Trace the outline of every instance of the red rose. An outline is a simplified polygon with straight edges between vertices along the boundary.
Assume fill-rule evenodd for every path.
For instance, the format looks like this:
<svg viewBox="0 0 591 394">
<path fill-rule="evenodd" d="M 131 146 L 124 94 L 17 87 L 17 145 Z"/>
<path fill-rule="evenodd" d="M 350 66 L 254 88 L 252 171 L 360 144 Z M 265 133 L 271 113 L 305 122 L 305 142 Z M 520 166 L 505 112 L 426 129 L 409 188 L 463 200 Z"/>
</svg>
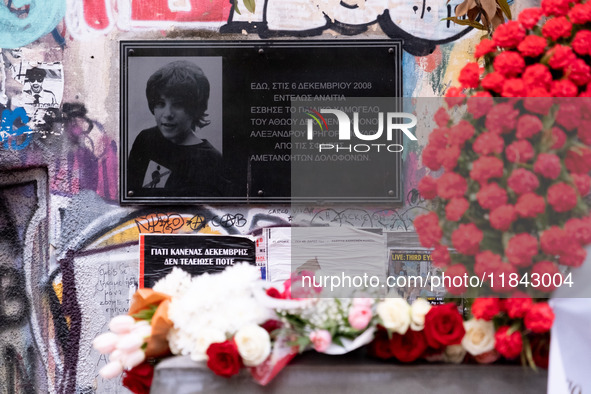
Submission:
<svg viewBox="0 0 591 394">
<path fill-rule="evenodd" d="M 374 340 L 370 343 L 368 347 L 368 351 L 369 355 L 382 359 L 390 359 L 393 355 L 391 351 L 390 340 L 388 333 L 382 326 L 378 326 L 378 329 L 374 337 Z"/>
<path fill-rule="evenodd" d="M 503 304 L 508 316 L 513 319 L 523 318 L 527 312 L 533 304 L 533 300 L 525 294 L 514 294 L 509 298 L 503 299 Z"/>
<path fill-rule="evenodd" d="M 525 193 L 519 197 L 515 207 L 516 212 L 520 217 L 525 218 L 534 218 L 538 215 L 544 213 L 546 209 L 546 204 L 544 198 L 534 193 Z"/>
<path fill-rule="evenodd" d="M 548 369 L 549 363 L 549 357 L 550 339 L 548 335 L 534 335 L 531 340 L 532 357 L 535 365 L 541 368 Z"/>
<path fill-rule="evenodd" d="M 129 370 L 125 370 L 122 375 L 122 385 L 131 391 L 136 394 L 149 394 L 152 383 L 154 372 L 154 366 L 144 361 L 143 363 Z"/>
<path fill-rule="evenodd" d="M 445 149 L 440 150 L 438 154 L 438 158 L 441 162 L 442 166 L 448 171 L 452 171 L 456 166 L 461 153 L 460 147 L 456 146 L 452 146 Z"/>
<path fill-rule="evenodd" d="M 280 299 L 284 298 L 283 294 L 277 289 L 273 287 L 271 287 L 266 290 L 266 295 L 270 297 Z"/>
<path fill-rule="evenodd" d="M 503 172 L 504 166 L 502 160 L 495 157 L 487 156 L 483 156 L 476 160 L 472 164 L 472 168 L 470 172 L 470 177 L 476 181 L 480 183 L 486 183 L 492 178 L 499 178 L 503 176 Z"/>
<path fill-rule="evenodd" d="M 509 332 L 510 326 L 503 326 L 499 328 L 495 334 L 495 349 L 503 356 L 508 359 L 516 358 L 521 352 L 523 344 L 521 333 L 518 331 L 512 332 L 510 335 Z"/>
<path fill-rule="evenodd" d="M 504 145 L 504 141 L 498 134 L 490 132 L 486 132 L 479 135 L 474 142 L 473 147 L 474 152 L 480 155 L 499 154 L 503 153 Z M 470 104 L 470 100 L 468 104 Z"/>
<path fill-rule="evenodd" d="M 270 319 L 266 321 L 260 326 L 264 329 L 270 334 L 274 331 L 281 328 L 283 324 L 280 320 Z"/>
<path fill-rule="evenodd" d="M 579 147 L 568 150 L 565 160 L 565 165 L 568 170 L 574 173 L 578 173 L 585 174 L 591 172 L 591 149 L 584 147 Z"/>
<path fill-rule="evenodd" d="M 438 244 L 434 249 L 431 254 L 432 262 L 435 267 L 439 267 L 443 268 L 448 266 L 451 262 L 451 257 L 448 248 L 444 245 Z"/>
<path fill-rule="evenodd" d="M 568 220 L 565 224 L 564 229 L 569 238 L 576 239 L 578 243 L 582 246 L 584 246 L 591 243 L 591 220 L 587 217 L 582 219 L 576 218 L 572 218 Z"/>
<path fill-rule="evenodd" d="M 477 45 L 475 49 L 474 57 L 479 58 L 483 56 L 496 50 L 496 46 L 492 40 L 484 38 Z"/>
<path fill-rule="evenodd" d="M 516 194 L 521 195 L 527 193 L 534 192 L 539 186 L 539 181 L 537 176 L 532 172 L 522 168 L 518 168 L 513 171 L 507 180 L 507 184 Z"/>
<path fill-rule="evenodd" d="M 429 144 L 423 149 L 422 154 L 422 162 L 425 166 L 433 171 L 438 171 L 441 167 L 441 163 L 438 157 L 439 149 L 433 145 Z"/>
<path fill-rule="evenodd" d="M 542 130 L 543 126 L 541 120 L 536 116 L 527 114 L 522 116 L 518 120 L 517 124 L 516 137 L 519 139 L 524 139 L 531 138 Z"/>
<path fill-rule="evenodd" d="M 436 213 L 430 211 L 430 213 L 419 216 L 415 218 L 414 223 L 415 229 L 419 237 L 420 244 L 426 247 L 432 247 L 439 244 L 439 242 L 443 234 L 441 229 L 439 225 L 439 219 Z"/>
<path fill-rule="evenodd" d="M 552 136 L 554 143 L 554 145 L 550 148 L 556 150 L 557 150 L 561 148 L 565 143 L 567 138 L 565 133 L 558 127 L 553 127 L 551 131 L 552 131 Z M 591 127 L 589 130 L 591 131 Z M 591 137 L 591 132 L 590 135 Z"/>
<path fill-rule="evenodd" d="M 559 80 L 557 81 L 553 81 L 550 93 L 554 97 L 576 97 L 578 92 L 578 88 L 574 83 L 569 80 Z"/>
<path fill-rule="evenodd" d="M 531 272 L 531 276 L 532 280 L 537 277 L 539 281 L 539 286 L 534 287 L 538 290 L 544 292 L 553 292 L 556 288 L 553 283 L 555 275 L 561 275 L 558 266 L 554 262 L 548 261 L 541 261 L 533 265 Z M 545 275 L 546 279 L 543 279 Z M 537 285 L 538 283 L 534 283 Z"/>
<path fill-rule="evenodd" d="M 456 105 L 460 105 L 464 102 L 464 98 L 466 97 L 461 88 L 455 87 L 450 87 L 446 92 L 445 96 L 445 100 L 448 105 L 450 108 Z"/>
<path fill-rule="evenodd" d="M 439 127 L 446 127 L 450 119 L 450 117 L 447 111 L 444 107 L 440 107 L 434 116 L 434 119 L 436 123 Z"/>
<path fill-rule="evenodd" d="M 524 28 L 528 29 L 532 29 L 538 22 L 542 14 L 542 10 L 539 8 L 529 8 L 521 11 L 521 12 L 518 16 L 518 20 Z"/>
<path fill-rule="evenodd" d="M 541 115 L 545 115 L 548 114 L 550 109 L 554 103 L 554 99 L 550 98 L 546 95 L 547 96 L 534 97 L 524 98 L 523 103 L 524 107 L 527 111 Z M 539 74 L 539 69 L 538 72 L 533 74 Z M 550 83 L 551 79 L 547 82 Z M 542 76 L 542 78 L 546 78 Z"/>
<path fill-rule="evenodd" d="M 477 62 L 472 62 L 465 65 L 460 72 L 458 80 L 464 88 L 476 88 L 479 86 L 479 82 L 480 68 Z"/>
<path fill-rule="evenodd" d="M 517 267 L 525 267 L 531 265 L 532 259 L 538 252 L 538 242 L 536 238 L 529 234 L 525 233 L 521 233 L 513 236 L 509 241 L 505 250 L 506 257 L 510 263 Z"/>
<path fill-rule="evenodd" d="M 482 87 L 486 89 L 491 90 L 495 92 L 500 93 L 503 87 L 505 81 L 505 77 L 499 72 L 494 71 L 485 75 L 481 82 Z"/>
<path fill-rule="evenodd" d="M 475 274 L 481 277 L 485 276 L 485 280 L 489 280 L 487 275 L 497 269 L 502 263 L 501 256 L 490 251 L 486 250 L 476 255 L 475 260 L 474 270 Z"/>
<path fill-rule="evenodd" d="M 543 13 L 547 16 L 562 16 L 567 14 L 570 8 L 569 9 L 570 0 L 541 0 L 541 6 Z"/>
<path fill-rule="evenodd" d="M 568 240 L 566 231 L 561 228 L 557 226 L 552 226 L 541 234 L 540 241 L 540 247 L 543 252 L 550 255 L 557 255 L 562 252 L 564 247 Z"/>
<path fill-rule="evenodd" d="M 503 310 L 501 302 L 499 298 L 475 298 L 471 307 L 471 312 L 474 318 L 483 320 L 490 321 L 498 314 Z"/>
<path fill-rule="evenodd" d="M 461 147 L 474 135 L 475 131 L 474 126 L 469 122 L 465 120 L 461 120 L 458 124 L 455 125 L 450 128 L 449 136 L 448 140 L 449 144 L 454 145 Z"/>
<path fill-rule="evenodd" d="M 587 84 L 591 79 L 591 68 L 586 64 L 584 60 L 580 59 L 576 59 L 573 63 L 568 66 L 566 70 L 568 77 L 575 85 L 579 86 L 583 86 Z"/>
<path fill-rule="evenodd" d="M 552 76 L 550 70 L 545 66 L 541 64 L 533 64 L 535 65 L 528 66 L 525 70 L 522 77 L 524 82 L 528 88 L 538 87 L 542 87 L 548 89 L 551 85 L 552 80 Z M 538 37 L 536 36 L 529 36 L 532 37 Z M 527 105 L 525 105 L 528 110 Z"/>
<path fill-rule="evenodd" d="M 462 264 L 458 263 L 450 266 L 445 270 L 445 275 L 450 278 L 449 282 L 445 282 L 445 286 L 448 293 L 458 296 L 464 294 L 467 289 L 465 279 L 465 275 L 467 275 L 466 267 Z M 454 278 L 458 277 L 458 279 Z"/>
<path fill-rule="evenodd" d="M 508 161 L 515 163 L 525 163 L 532 159 L 535 153 L 531 143 L 525 140 L 523 140 L 514 142 L 506 147 L 505 152 Z"/>
<path fill-rule="evenodd" d="M 437 180 L 432 177 L 426 174 L 420 181 L 418 185 L 418 190 L 421 196 L 426 199 L 434 199 L 437 195 Z"/>
<path fill-rule="evenodd" d="M 467 190 L 467 182 L 465 178 L 458 174 L 453 172 L 447 172 L 441 176 L 438 180 L 437 185 L 437 192 L 439 196 L 444 199 L 450 199 L 456 197 L 463 197 Z"/>
<path fill-rule="evenodd" d="M 565 212 L 569 211 L 574 208 L 577 204 L 577 193 L 575 189 L 569 185 L 563 182 L 560 182 L 549 187 L 547 197 L 548 202 L 556 212 Z"/>
<path fill-rule="evenodd" d="M 496 183 L 492 183 L 482 186 L 476 195 L 478 201 L 481 207 L 485 209 L 492 210 L 502 205 L 506 204 L 508 199 L 506 191 Z"/>
<path fill-rule="evenodd" d="M 561 38 L 566 38 L 570 37 L 572 29 L 572 25 L 566 17 L 562 16 L 550 19 L 543 25 L 542 29 L 542 33 L 544 37 L 549 38 L 554 41 L 556 41 Z"/>
<path fill-rule="evenodd" d="M 489 219 L 491 226 L 495 229 L 502 231 L 506 231 L 510 228 L 512 224 L 517 218 L 517 214 L 514 207 L 511 205 L 502 205 L 491 211 Z"/>
<path fill-rule="evenodd" d="M 451 198 L 446 207 L 446 219 L 450 221 L 459 221 L 469 206 L 469 202 L 465 198 L 461 197 Z"/>
<path fill-rule="evenodd" d="M 479 96 L 473 96 L 467 99 L 467 111 L 472 114 L 475 119 L 479 118 L 487 114 L 494 105 L 494 101 L 492 97 L 484 96 L 483 98 L 482 93 L 488 93 L 486 92 L 478 92 Z"/>
<path fill-rule="evenodd" d="M 576 4 L 568 13 L 569 18 L 572 23 L 579 24 L 584 24 L 587 22 L 591 21 L 591 7 L 586 3 L 582 4 Z"/>
<path fill-rule="evenodd" d="M 521 26 L 519 22 L 515 21 L 507 21 L 507 22 L 498 26 L 494 32 L 493 36 L 493 40 L 496 45 L 500 47 L 508 48 L 512 48 L 518 45 L 524 38 L 526 34 L 525 29 Z"/>
<path fill-rule="evenodd" d="M 562 168 L 561 162 L 559 157 L 554 154 L 544 153 L 540 153 L 537 158 L 536 162 L 534 164 L 534 171 L 539 174 L 546 178 L 552 179 L 556 179 L 560 175 Z"/>
<path fill-rule="evenodd" d="M 526 314 L 524 320 L 525 327 L 535 333 L 543 333 L 547 332 L 551 329 L 554 319 L 554 314 L 551 307 L 545 302 L 540 302 L 533 305 Z"/>
<path fill-rule="evenodd" d="M 467 224 L 460 224 L 458 228 L 452 232 L 452 243 L 458 252 L 468 255 L 474 255 L 478 253 L 480 246 L 479 245 L 483 238 L 483 233 L 475 224 L 471 223 Z"/>
<path fill-rule="evenodd" d="M 439 349 L 446 346 L 460 344 L 465 332 L 463 325 L 463 320 L 454 303 L 446 303 L 448 304 L 433 306 L 425 316 L 425 323 L 424 332 L 429 346 L 435 349 Z"/>
<path fill-rule="evenodd" d="M 494 69 L 506 77 L 514 77 L 518 76 L 522 72 L 525 67 L 525 62 L 523 58 L 519 53 L 510 51 L 505 51 L 496 56 L 493 62 Z"/>
<path fill-rule="evenodd" d="M 236 344 L 232 341 L 227 340 L 227 341 L 219 343 L 212 343 L 208 348 L 206 352 L 208 357 L 207 366 L 217 375 L 227 378 L 239 373 L 241 366 L 241 360 Z"/>
<path fill-rule="evenodd" d="M 582 30 L 576 33 L 571 45 L 574 51 L 578 54 L 583 56 L 591 53 L 591 31 L 587 30 Z"/>
<path fill-rule="evenodd" d="M 551 68 L 558 69 L 562 69 L 566 67 L 570 64 L 576 59 L 576 55 L 572 51 L 571 47 L 560 45 L 556 45 L 546 53 L 551 56 L 548 63 Z"/>
<path fill-rule="evenodd" d="M 502 97 L 521 97 L 525 96 L 526 87 L 524 81 L 518 78 L 507 78 L 504 83 L 501 93 Z"/>
<path fill-rule="evenodd" d="M 501 103 L 493 107 L 487 116 L 485 121 L 485 125 L 488 130 L 495 133 L 502 134 L 514 131 L 519 111 L 515 109 L 511 103 Z"/>
<path fill-rule="evenodd" d="M 576 267 L 580 267 L 583 263 L 586 257 L 586 250 L 578 245 L 574 239 L 572 242 L 569 242 L 568 246 L 565 246 L 559 258 L 559 263 L 568 266 Z"/>
<path fill-rule="evenodd" d="M 421 357 L 427 348 L 428 347 L 425 335 L 422 331 L 416 331 L 410 329 L 403 335 L 394 332 L 390 341 L 390 348 L 391 354 L 401 362 L 412 362 Z"/>
</svg>

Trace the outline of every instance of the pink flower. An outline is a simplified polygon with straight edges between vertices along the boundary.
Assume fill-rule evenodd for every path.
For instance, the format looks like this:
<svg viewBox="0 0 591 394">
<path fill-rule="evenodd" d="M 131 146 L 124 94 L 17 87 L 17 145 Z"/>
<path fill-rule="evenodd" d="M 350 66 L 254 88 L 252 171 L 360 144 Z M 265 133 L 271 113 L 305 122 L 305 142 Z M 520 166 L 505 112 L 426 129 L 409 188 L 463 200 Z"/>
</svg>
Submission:
<svg viewBox="0 0 591 394">
<path fill-rule="evenodd" d="M 314 348 L 318 352 L 325 352 L 330 346 L 332 342 L 332 338 L 330 332 L 326 330 L 316 330 L 309 334 L 309 339 L 310 339 Z"/>
<path fill-rule="evenodd" d="M 363 306 L 353 306 L 349 311 L 348 320 L 351 327 L 357 330 L 362 330 L 366 328 L 371 320 L 372 316 L 371 308 Z"/>
</svg>

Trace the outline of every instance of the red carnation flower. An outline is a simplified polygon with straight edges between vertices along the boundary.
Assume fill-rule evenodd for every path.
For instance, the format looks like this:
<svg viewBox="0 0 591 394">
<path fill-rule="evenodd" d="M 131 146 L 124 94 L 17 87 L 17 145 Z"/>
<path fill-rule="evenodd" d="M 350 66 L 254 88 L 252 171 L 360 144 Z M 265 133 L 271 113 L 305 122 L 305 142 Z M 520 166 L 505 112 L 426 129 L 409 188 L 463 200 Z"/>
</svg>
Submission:
<svg viewBox="0 0 591 394">
<path fill-rule="evenodd" d="M 531 276 L 532 280 L 535 278 L 539 279 L 539 285 L 534 288 L 543 292 L 551 292 L 555 290 L 554 281 L 555 275 L 561 275 L 558 266 L 554 262 L 548 261 L 541 261 L 533 265 L 531 272 Z M 549 280 L 543 278 L 551 278 Z"/>
<path fill-rule="evenodd" d="M 502 205 L 491 211 L 489 219 L 491 226 L 496 229 L 502 231 L 507 231 L 510 227 L 513 222 L 517 219 L 517 214 L 515 208 L 511 205 Z"/>
<path fill-rule="evenodd" d="M 451 87 L 446 91 L 445 100 L 446 102 L 450 108 L 456 105 L 459 105 L 463 103 L 464 99 L 466 96 L 462 91 L 462 89 L 457 87 Z"/>
<path fill-rule="evenodd" d="M 495 133 L 502 134 L 510 132 L 514 130 L 519 115 L 519 111 L 515 109 L 511 103 L 501 103 L 492 108 L 487 116 L 486 115 L 485 125 L 488 130 Z"/>
<path fill-rule="evenodd" d="M 551 307 L 545 302 L 540 302 L 533 305 L 526 314 L 524 320 L 525 327 L 535 333 L 543 333 L 548 332 L 551 328 L 555 317 Z"/>
<path fill-rule="evenodd" d="M 444 149 L 447 147 L 449 130 L 447 127 L 441 127 L 433 130 L 429 135 L 429 144 L 433 148 L 440 149 Z"/>
<path fill-rule="evenodd" d="M 580 55 L 584 55 L 591 54 L 591 31 L 587 30 L 582 30 L 577 32 L 571 44 L 573 49 L 576 53 Z"/>
<path fill-rule="evenodd" d="M 534 171 L 539 174 L 546 178 L 552 179 L 556 179 L 560 175 L 562 167 L 560 159 L 557 155 L 548 153 L 540 153 L 537 158 L 534 164 Z"/>
<path fill-rule="evenodd" d="M 473 147 L 474 152 L 480 155 L 499 154 L 503 153 L 504 145 L 504 141 L 498 134 L 490 132 L 486 132 L 479 135 L 474 142 Z"/>
<path fill-rule="evenodd" d="M 423 165 L 433 171 L 438 171 L 441 167 L 441 162 L 438 157 L 439 149 L 433 145 L 429 144 L 422 150 L 422 161 Z"/>
<path fill-rule="evenodd" d="M 475 49 L 474 57 L 479 58 L 483 56 L 496 50 L 496 46 L 492 40 L 484 38 L 477 45 Z"/>
<path fill-rule="evenodd" d="M 467 182 L 465 178 L 458 174 L 453 172 L 447 172 L 441 176 L 438 180 L 437 185 L 437 192 L 439 196 L 444 199 L 450 199 L 456 197 L 462 197 L 466 193 L 467 187 Z"/>
<path fill-rule="evenodd" d="M 459 78 L 458 79 L 464 88 L 477 88 L 479 85 L 480 68 L 477 62 L 472 62 L 465 65 L 460 72 Z"/>
<path fill-rule="evenodd" d="M 390 353 L 401 362 L 412 362 L 421 357 L 428 347 L 424 332 L 411 330 L 410 329 L 403 335 L 394 332 L 390 341 Z"/>
<path fill-rule="evenodd" d="M 559 99 L 560 106 L 556 115 L 556 123 L 561 126 L 568 131 L 572 130 L 578 127 L 581 122 L 582 117 L 581 114 L 581 107 L 575 103 L 569 100 Z"/>
<path fill-rule="evenodd" d="M 538 22 L 542 14 L 542 10 L 539 8 L 529 8 L 521 11 L 518 16 L 518 20 L 524 28 L 528 29 L 532 29 Z"/>
<path fill-rule="evenodd" d="M 478 253 L 480 248 L 480 243 L 483 238 L 483 233 L 475 224 L 471 223 L 467 224 L 460 224 L 458 228 L 452 232 L 452 244 L 458 252 L 467 255 L 474 255 Z"/>
<path fill-rule="evenodd" d="M 419 240 L 422 246 L 427 247 L 432 247 L 439 244 L 443 234 L 441 229 L 439 225 L 439 219 L 436 213 L 430 211 L 430 213 L 418 216 L 414 221 L 415 229 L 419 237 Z"/>
<path fill-rule="evenodd" d="M 535 65 L 528 66 L 525 70 L 522 77 L 524 82 L 528 88 L 538 87 L 542 87 L 546 89 L 550 87 L 552 80 L 552 76 L 550 70 L 545 66 L 541 64 L 533 64 Z M 526 109 L 530 110 L 529 109 L 526 105 Z"/>
<path fill-rule="evenodd" d="M 448 248 L 444 245 L 438 244 L 434 249 L 431 254 L 432 262 L 435 267 L 439 267 L 443 268 L 448 266 L 451 262 L 451 257 Z"/>
<path fill-rule="evenodd" d="M 531 138 L 542 130 L 543 126 L 541 120 L 537 116 L 527 114 L 519 117 L 517 124 L 516 137 L 519 139 L 524 139 Z"/>
<path fill-rule="evenodd" d="M 543 232 L 540 238 L 540 247 L 543 252 L 550 255 L 557 255 L 561 253 L 565 245 L 568 241 L 567 234 L 563 229 L 557 226 L 553 226 Z"/>
<path fill-rule="evenodd" d="M 545 115 L 549 113 L 550 109 L 554 103 L 552 98 L 549 98 L 547 94 L 546 96 L 534 97 L 529 97 L 524 99 L 523 102 L 524 107 L 527 111 L 541 115 Z M 546 70 L 548 69 L 544 67 Z"/>
<path fill-rule="evenodd" d="M 567 14 L 570 8 L 569 7 L 570 0 L 541 0 L 541 6 L 543 13 L 547 16 L 562 16 Z"/>
<path fill-rule="evenodd" d="M 568 13 L 569 18 L 572 23 L 579 24 L 584 24 L 591 21 L 591 6 L 587 3 L 582 4 L 576 4 Z"/>
<path fill-rule="evenodd" d="M 525 29 L 521 26 L 519 22 L 515 21 L 509 21 L 505 23 L 498 26 L 494 32 L 493 36 L 493 40 L 496 45 L 501 47 L 508 48 L 512 48 L 518 45 L 524 38 L 526 34 Z"/>
<path fill-rule="evenodd" d="M 239 373 L 242 362 L 236 345 L 233 341 L 227 341 L 220 343 L 212 343 L 208 348 L 206 352 L 208 357 L 207 366 L 217 375 L 224 377 L 230 377 Z"/>
<path fill-rule="evenodd" d="M 552 131 L 552 136 L 554 143 L 554 145 L 550 148 L 556 150 L 561 149 L 562 147 L 566 141 L 566 134 L 558 127 L 553 127 L 551 131 Z M 591 132 L 590 135 L 591 137 Z"/>
<path fill-rule="evenodd" d="M 516 194 L 521 195 L 527 193 L 534 192 L 539 186 L 539 182 L 538 178 L 535 174 L 528 170 L 520 168 L 513 170 L 513 171 L 507 180 L 507 184 Z"/>
<path fill-rule="evenodd" d="M 584 147 L 578 147 L 572 149 L 568 151 L 565 160 L 565 165 L 568 170 L 574 173 L 580 173 L 585 174 L 591 171 L 591 149 Z"/>
<path fill-rule="evenodd" d="M 558 69 L 562 69 L 566 67 L 570 64 L 576 59 L 576 55 L 572 51 L 571 47 L 560 45 L 556 45 L 546 53 L 551 55 L 548 63 L 551 68 Z"/>
<path fill-rule="evenodd" d="M 475 258 L 475 262 L 474 269 L 475 274 L 481 277 L 485 276 L 485 280 L 489 279 L 488 278 L 488 274 L 493 272 L 499 268 L 502 264 L 501 256 L 490 251 L 486 250 L 477 254 Z"/>
<path fill-rule="evenodd" d="M 556 212 L 566 212 L 574 208 L 577 204 L 577 194 L 574 188 L 564 182 L 560 182 L 549 187 L 547 197 L 548 202 Z"/>
<path fill-rule="evenodd" d="M 485 209 L 492 210 L 498 207 L 507 203 L 508 197 L 506 191 L 496 183 L 490 183 L 482 186 L 476 195 L 478 201 L 481 207 Z"/>
<path fill-rule="evenodd" d="M 434 119 L 436 123 L 439 127 L 446 127 L 448 123 L 450 118 L 449 114 L 445 108 L 444 107 L 440 107 L 434 116 Z"/>
<path fill-rule="evenodd" d="M 452 171 L 456 166 L 459 158 L 461 154 L 461 150 L 459 146 L 454 145 L 445 149 L 440 150 L 438 154 L 438 158 L 444 168 L 448 171 Z"/>
<path fill-rule="evenodd" d="M 521 293 L 517 292 L 517 294 L 512 294 L 511 297 L 503 300 L 503 305 L 506 312 L 508 316 L 512 319 L 523 318 L 527 312 L 533 304 L 533 300 L 528 295 Z"/>
<path fill-rule="evenodd" d="M 566 38 L 570 37 L 572 29 L 572 25 L 568 19 L 564 16 L 553 18 L 547 21 L 542 28 L 542 33 L 544 37 L 549 38 L 554 41 L 556 41 L 561 38 Z"/>
<path fill-rule="evenodd" d="M 522 140 L 524 141 L 517 141 L 507 146 L 505 153 L 508 161 L 516 163 L 525 163 L 532 159 L 534 155 L 534 151 L 532 145 L 528 141 Z"/>
<path fill-rule="evenodd" d="M 586 250 L 577 244 L 576 240 L 571 241 L 573 242 L 569 242 L 568 246 L 565 246 L 562 253 L 559 258 L 559 263 L 568 266 L 576 267 L 580 267 L 583 263 L 586 257 Z"/>
<path fill-rule="evenodd" d="M 574 239 L 582 246 L 584 246 L 591 243 L 591 221 L 589 217 L 587 217 L 582 219 L 578 218 L 572 218 L 568 220 L 565 224 L 564 228 L 569 238 Z"/>
<path fill-rule="evenodd" d="M 559 80 L 557 81 L 553 81 L 550 93 L 554 97 L 576 97 L 578 92 L 578 88 L 574 83 L 569 80 Z"/>
<path fill-rule="evenodd" d="M 546 47 L 547 41 L 543 37 L 532 35 L 525 38 L 517 47 L 522 56 L 529 57 L 537 57 L 544 53 Z"/>
<path fill-rule="evenodd" d="M 474 126 L 469 122 L 465 120 L 461 120 L 458 124 L 455 125 L 450 128 L 449 136 L 448 140 L 449 144 L 458 146 L 463 147 L 464 143 L 468 140 L 474 135 L 475 131 Z"/>
<path fill-rule="evenodd" d="M 486 183 L 489 179 L 494 178 L 499 178 L 503 176 L 503 170 L 504 168 L 502 160 L 495 157 L 487 156 L 483 156 L 473 162 L 472 169 L 470 172 L 470 177 L 476 181 L 480 183 Z"/>
<path fill-rule="evenodd" d="M 567 67 L 566 72 L 570 81 L 572 81 L 575 85 L 580 86 L 584 86 L 591 81 L 591 68 L 586 64 L 584 60 L 580 59 L 576 59 L 574 62 Z"/>
<path fill-rule="evenodd" d="M 581 121 L 577 131 L 577 137 L 586 145 L 591 145 L 591 120 L 589 120 L 581 119 Z M 566 135 L 565 138 L 566 140 Z M 557 148 L 552 148 L 555 149 Z"/>
<path fill-rule="evenodd" d="M 526 86 L 522 79 L 516 78 L 509 78 L 505 80 L 501 94 L 504 97 L 521 97 L 525 96 Z"/>
<path fill-rule="evenodd" d="M 505 81 L 505 77 L 499 72 L 494 71 L 485 75 L 481 82 L 482 87 L 489 90 L 499 93 L 501 92 Z"/>
<path fill-rule="evenodd" d="M 513 236 L 509 241 L 505 250 L 506 257 L 510 263 L 517 267 L 526 267 L 532 264 L 532 259 L 538 252 L 538 242 L 536 238 L 529 234 L 525 233 L 521 233 Z"/>
<path fill-rule="evenodd" d="M 448 303 L 446 304 L 433 306 L 425 316 L 425 323 L 424 332 L 429 346 L 435 349 L 439 349 L 446 346 L 460 344 L 465 332 L 463 325 L 463 320 L 454 303 Z"/>
<path fill-rule="evenodd" d="M 523 343 L 521 334 L 519 330 L 509 333 L 510 327 L 508 326 L 501 326 L 495 334 L 495 348 L 504 358 L 511 359 L 517 357 L 522 352 Z"/>
<path fill-rule="evenodd" d="M 518 215 L 523 218 L 534 218 L 538 215 L 544 213 L 546 208 L 546 204 L 544 198 L 534 193 L 525 193 L 519 197 L 517 202 L 515 205 L 515 210 Z"/>
<path fill-rule="evenodd" d="M 505 51 L 496 56 L 493 62 L 494 69 L 506 77 L 514 77 L 518 76 L 522 72 L 525 67 L 525 62 L 523 58 L 519 53 L 510 51 Z"/>
<path fill-rule="evenodd" d="M 467 103 L 467 109 L 469 113 L 471 113 L 474 118 L 477 119 L 487 114 L 494 105 L 494 101 L 491 96 L 487 96 L 483 97 L 482 94 L 488 92 L 478 92 L 477 95 L 468 98 Z"/>
<path fill-rule="evenodd" d="M 469 206 L 469 202 L 465 198 L 461 197 L 451 198 L 446 207 L 446 219 L 450 221 L 459 221 Z"/>
<path fill-rule="evenodd" d="M 425 175 L 420 181 L 418 185 L 418 190 L 421 196 L 426 199 L 432 199 L 437 197 L 437 180 L 429 175 Z"/>
<path fill-rule="evenodd" d="M 474 318 L 483 320 L 490 321 L 498 314 L 502 312 L 503 308 L 502 304 L 499 298 L 481 298 L 475 298 L 471 307 L 471 312 Z"/>
</svg>

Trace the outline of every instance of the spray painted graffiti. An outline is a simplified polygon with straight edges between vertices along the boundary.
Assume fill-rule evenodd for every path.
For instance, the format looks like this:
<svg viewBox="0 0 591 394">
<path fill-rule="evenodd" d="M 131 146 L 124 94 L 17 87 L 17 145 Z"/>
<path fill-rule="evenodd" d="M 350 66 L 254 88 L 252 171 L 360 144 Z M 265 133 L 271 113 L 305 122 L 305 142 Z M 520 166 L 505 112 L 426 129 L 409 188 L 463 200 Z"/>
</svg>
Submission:
<svg viewBox="0 0 591 394">
<path fill-rule="evenodd" d="M 70 34 L 79 39 L 89 36 L 108 33 L 116 24 L 122 30 L 183 28 L 188 29 L 195 28 L 218 29 L 222 33 L 240 33 L 244 31 L 257 34 L 262 38 L 288 36 L 302 37 L 319 35 L 329 29 L 343 35 L 356 35 L 366 32 L 372 26 L 379 26 L 389 38 L 404 38 L 404 49 L 414 55 L 425 55 L 431 53 L 437 45 L 457 40 L 472 29 L 440 20 L 453 15 L 453 11 L 460 1 L 430 0 L 415 1 L 399 0 L 257 0 L 255 14 L 246 13 L 238 14 L 232 10 L 232 2 L 225 0 L 202 1 L 194 0 L 119 0 L 117 14 L 108 0 L 69 0 L 66 21 Z"/>
<path fill-rule="evenodd" d="M 9 0 L 0 4 L 0 31 L 2 31 L 2 35 L 0 35 L 0 48 L 16 48 L 24 46 L 53 31 L 66 14 L 66 0 L 60 0 L 44 1 L 40 0 Z"/>
<path fill-rule="evenodd" d="M 20 150 L 27 147 L 33 137 L 33 133 L 30 127 L 25 124 L 30 120 L 24 108 L 20 106 L 14 110 L 6 109 L 2 110 L 2 114 L 0 122 L 0 141 L 5 149 Z"/>
</svg>

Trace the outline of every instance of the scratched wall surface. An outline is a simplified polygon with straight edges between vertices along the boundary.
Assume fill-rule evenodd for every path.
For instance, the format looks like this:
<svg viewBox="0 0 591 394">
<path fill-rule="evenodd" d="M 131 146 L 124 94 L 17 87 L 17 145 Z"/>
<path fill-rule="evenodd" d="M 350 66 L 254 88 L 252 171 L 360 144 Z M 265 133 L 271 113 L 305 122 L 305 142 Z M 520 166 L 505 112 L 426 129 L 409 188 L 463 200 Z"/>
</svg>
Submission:
<svg viewBox="0 0 591 394">
<path fill-rule="evenodd" d="M 404 148 L 404 203 L 402 207 L 366 206 L 218 206 L 122 207 L 118 205 L 119 99 L 118 41 L 124 39 L 192 39 L 201 40 L 299 38 L 337 39 L 404 38 L 404 96 L 409 97 L 437 97 L 456 79 L 461 65 L 467 61 L 479 34 L 441 20 L 450 15 L 458 1 L 430 0 L 256 0 L 256 12 L 250 15 L 241 3 L 242 14 L 235 13 L 229 0 L 0 0 L 0 393 L 111 393 L 126 392 L 117 381 L 102 381 L 97 372 L 107 361 L 90 347 L 92 339 L 106 328 L 109 317 L 126 312 L 130 298 L 138 284 L 138 233 L 189 233 L 248 234 L 267 226 L 289 226 L 296 216 L 309 225 L 374 227 L 397 232 L 413 231 L 412 218 L 429 209 L 416 192 L 417 182 L 426 171 L 419 162 L 427 135 Z"/>
</svg>

